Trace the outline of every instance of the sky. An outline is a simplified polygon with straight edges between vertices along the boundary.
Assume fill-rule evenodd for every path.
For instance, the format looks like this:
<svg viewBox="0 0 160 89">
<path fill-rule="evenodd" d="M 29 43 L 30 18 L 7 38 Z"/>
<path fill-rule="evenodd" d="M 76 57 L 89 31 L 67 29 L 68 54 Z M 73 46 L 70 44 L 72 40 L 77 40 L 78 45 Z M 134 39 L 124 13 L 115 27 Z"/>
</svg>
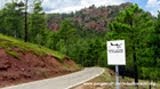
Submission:
<svg viewBox="0 0 160 89">
<path fill-rule="evenodd" d="M 128 2 L 137 3 L 139 6 L 140 7 L 146 11 L 152 12 L 151 13 L 152 15 L 157 16 L 157 11 L 160 10 L 160 0 L 43 0 L 43 1 L 42 5 L 45 12 L 48 13 L 68 13 L 77 11 L 83 8 L 86 8 L 94 4 L 97 7 L 102 6 L 115 5 L 119 5 L 123 3 Z M 4 3 L 8 0 L 0 0 L 0 7 L 1 9 L 4 5 Z"/>
</svg>

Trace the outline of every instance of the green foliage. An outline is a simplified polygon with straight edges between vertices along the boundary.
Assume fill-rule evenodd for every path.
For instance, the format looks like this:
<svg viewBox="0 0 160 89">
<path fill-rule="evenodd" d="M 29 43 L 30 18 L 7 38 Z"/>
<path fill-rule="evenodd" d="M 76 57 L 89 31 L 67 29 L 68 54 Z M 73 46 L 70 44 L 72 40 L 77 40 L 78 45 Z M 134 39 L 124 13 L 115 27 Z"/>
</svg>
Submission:
<svg viewBox="0 0 160 89">
<path fill-rule="evenodd" d="M 26 43 L 20 40 L 17 40 L 13 38 L 5 36 L 1 34 L 0 35 L 0 47 L 1 47 L 7 50 L 10 49 L 17 47 L 21 47 L 20 48 L 22 52 L 25 51 L 26 53 L 26 51 L 30 52 L 31 51 L 37 55 L 41 56 L 42 55 L 48 55 L 46 54 L 52 55 L 60 60 L 63 60 L 65 56 L 66 55 L 63 55 L 60 53 L 56 51 L 51 50 L 42 46 L 34 45 L 36 44 Z M 11 52 L 7 51 L 8 53 L 12 55 L 12 54 L 15 55 L 17 57 L 14 52 Z"/>
<path fill-rule="evenodd" d="M 133 73 L 133 54 L 135 53 L 139 70 L 141 78 L 146 78 L 155 79 L 159 76 L 160 58 L 160 12 L 157 18 L 153 18 L 149 12 L 145 12 L 136 5 L 128 4 L 126 6 L 121 5 L 120 8 L 115 6 L 107 8 L 115 10 L 110 13 L 103 13 L 106 15 L 103 17 L 102 13 L 97 14 L 97 12 L 104 12 L 109 10 L 103 8 L 105 7 L 101 7 L 96 11 L 96 7 L 91 7 L 87 10 L 81 10 L 80 12 L 69 14 L 65 14 L 59 15 L 61 14 L 47 15 L 48 19 L 42 9 L 40 0 L 34 0 L 33 10 L 34 11 L 28 14 L 29 20 L 28 24 L 29 32 L 29 42 L 35 43 L 39 45 L 42 45 L 51 49 L 56 50 L 70 57 L 75 61 L 80 64 L 84 66 L 96 66 L 94 65 L 103 66 L 107 66 L 106 40 L 112 40 L 125 39 L 126 45 L 127 62 L 126 71 L 128 73 Z M 16 37 L 22 39 L 23 35 L 24 35 L 23 30 L 24 26 L 23 25 L 23 16 L 22 9 L 18 8 L 15 3 L 8 3 L 0 12 L 0 33 Z M 25 43 L 17 40 L 0 35 L 0 46 L 4 48 L 19 46 L 26 51 L 33 51 L 37 55 L 51 54 L 58 58 L 62 60 L 65 56 L 57 52 L 48 49 L 41 46 L 34 45 L 29 43 Z M 57 23 L 60 29 L 54 31 L 48 30 L 47 25 L 52 24 L 52 21 Z M 10 55 L 16 56 L 16 54 L 11 52 Z M 153 70 L 153 74 L 148 72 Z M 116 16 L 120 10 L 122 11 Z M 90 13 L 93 12 L 93 14 Z"/>
<path fill-rule="evenodd" d="M 142 75 L 141 76 L 142 78 L 147 79 L 158 81 L 159 81 L 160 78 L 157 76 L 160 76 L 160 71 L 159 73 L 160 69 L 159 68 L 153 67 L 142 67 L 141 70 Z"/>
<path fill-rule="evenodd" d="M 45 41 L 46 33 L 48 31 L 45 31 L 47 27 L 45 19 L 45 15 L 41 6 L 41 1 L 39 0 L 34 0 L 34 4 L 33 11 L 29 17 L 29 41 L 30 41 L 34 43 L 36 43 L 40 45 L 44 45 L 45 44 L 44 39 Z"/>
<path fill-rule="evenodd" d="M 23 36 L 23 18 L 22 9 L 19 9 L 16 5 L 16 3 L 7 3 L 5 7 L 0 11 L 0 23 L 1 21 L 0 26 L 0 32 L 7 35 L 13 36 L 17 38 L 22 38 Z"/>
<path fill-rule="evenodd" d="M 71 20 L 69 19 L 65 19 L 65 20 L 61 22 L 60 29 L 59 31 L 53 32 L 49 32 L 48 39 L 46 43 L 46 46 L 55 50 L 57 50 L 71 57 L 78 63 L 83 65 L 84 66 L 92 66 L 97 65 L 106 66 L 106 52 L 105 39 L 103 39 L 104 34 L 100 34 L 94 31 L 88 31 L 90 30 L 83 31 L 85 30 L 76 29 Z M 103 54 L 105 55 L 100 55 Z"/>
<path fill-rule="evenodd" d="M 154 64 L 155 66 L 160 67 L 160 12 L 158 12 L 158 14 L 157 18 L 155 22 L 155 31 L 153 37 L 153 42 L 150 44 L 154 45 L 153 50 L 154 50 L 154 54 L 153 58 L 155 59 Z"/>
<path fill-rule="evenodd" d="M 17 59 L 19 59 L 19 54 L 16 52 L 12 50 L 6 49 L 5 52 L 9 55 Z"/>
<path fill-rule="evenodd" d="M 140 67 L 146 67 L 144 68 L 151 67 L 155 67 L 156 62 L 155 64 L 156 59 L 154 57 L 154 52 L 153 47 L 154 49 L 155 45 L 150 43 L 153 43 L 155 29 L 154 28 L 154 20 L 150 14 L 146 12 L 145 12 L 136 5 L 133 5 L 129 7 L 121 12 L 120 13 L 117 17 L 109 26 L 111 31 L 106 35 L 108 35 L 108 39 L 113 40 L 120 39 L 124 39 L 126 42 L 126 54 L 127 58 L 126 59 L 127 63 L 126 70 L 127 68 L 127 73 L 131 72 L 131 75 L 134 71 L 133 72 L 134 63 L 136 63 L 137 64 L 139 71 L 143 71 L 144 72 L 138 74 L 142 77 L 148 76 L 148 78 L 155 79 L 151 77 L 153 76 L 149 76 L 148 75 L 150 74 L 146 73 L 146 69 Z M 134 57 L 133 54 L 135 54 L 136 58 L 137 61 L 134 61 Z M 156 75 L 153 77 L 158 77 L 158 75 Z"/>
</svg>

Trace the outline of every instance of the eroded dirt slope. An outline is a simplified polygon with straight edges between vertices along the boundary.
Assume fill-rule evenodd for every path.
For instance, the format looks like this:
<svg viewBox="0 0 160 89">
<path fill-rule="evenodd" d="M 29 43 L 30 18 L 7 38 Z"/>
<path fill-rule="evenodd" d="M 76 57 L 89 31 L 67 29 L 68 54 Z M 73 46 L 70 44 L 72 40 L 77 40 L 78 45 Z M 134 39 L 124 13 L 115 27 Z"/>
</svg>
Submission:
<svg viewBox="0 0 160 89">
<path fill-rule="evenodd" d="M 33 81 L 46 78 L 53 77 L 69 73 L 73 72 L 78 70 L 79 68 L 72 60 L 65 56 L 61 57 L 61 59 L 54 56 L 48 52 L 47 53 L 43 52 L 34 52 L 34 50 L 27 48 L 24 51 L 25 45 L 24 47 L 25 43 L 23 43 L 23 48 L 21 47 L 20 42 L 16 42 L 14 41 L 8 40 L 8 38 L 4 40 L 3 38 L 3 41 L 0 35 L 0 87 L 8 86 L 21 83 Z M 35 49 L 38 49 L 38 45 L 37 48 Z M 28 43 L 27 45 L 29 46 Z M 32 46 L 35 47 L 37 46 Z M 13 45 L 12 43 L 13 41 Z M 8 44 L 10 45 L 7 45 Z"/>
</svg>

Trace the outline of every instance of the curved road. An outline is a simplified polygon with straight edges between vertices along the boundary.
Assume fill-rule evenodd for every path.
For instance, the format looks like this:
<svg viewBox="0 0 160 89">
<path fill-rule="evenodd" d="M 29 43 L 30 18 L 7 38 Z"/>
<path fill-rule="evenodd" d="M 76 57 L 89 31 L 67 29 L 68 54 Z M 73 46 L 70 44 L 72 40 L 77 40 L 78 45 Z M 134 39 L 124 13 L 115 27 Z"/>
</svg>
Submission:
<svg viewBox="0 0 160 89">
<path fill-rule="evenodd" d="M 94 78 L 100 75 L 104 72 L 104 69 L 99 67 L 93 67 L 89 68 L 86 68 L 81 71 L 73 73 L 58 77 L 54 78 L 47 79 L 33 82 L 21 84 L 14 86 L 3 88 L 1 89 L 68 89 L 70 88 L 78 85 Z"/>
</svg>

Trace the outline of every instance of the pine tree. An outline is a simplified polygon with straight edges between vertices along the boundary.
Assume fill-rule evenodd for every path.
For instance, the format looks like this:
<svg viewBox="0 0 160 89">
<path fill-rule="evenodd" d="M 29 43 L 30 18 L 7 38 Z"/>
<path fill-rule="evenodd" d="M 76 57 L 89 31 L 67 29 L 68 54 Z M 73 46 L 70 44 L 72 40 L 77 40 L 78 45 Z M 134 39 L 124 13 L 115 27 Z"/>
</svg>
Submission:
<svg viewBox="0 0 160 89">
<path fill-rule="evenodd" d="M 158 16 L 156 21 L 156 24 L 155 24 L 155 33 L 154 34 L 156 35 L 154 37 L 156 37 L 154 39 L 153 45 L 156 45 L 154 46 L 155 53 L 154 53 L 155 56 L 154 57 L 156 59 L 155 64 L 157 65 L 157 67 L 160 67 L 160 12 L 158 12 Z M 158 63 L 157 62 L 158 62 Z M 156 63 L 157 63 L 157 64 Z"/>
<path fill-rule="evenodd" d="M 138 82 L 138 71 L 142 71 L 138 68 L 140 68 L 143 66 L 148 67 L 146 66 L 151 66 L 151 63 L 155 60 L 151 57 L 153 56 L 153 52 L 152 48 L 150 44 L 152 40 L 152 34 L 154 31 L 154 22 L 152 17 L 149 13 L 145 12 L 136 5 L 132 5 L 120 13 L 116 19 L 109 25 L 111 31 L 109 32 L 108 36 L 112 39 L 125 39 L 126 43 L 127 61 L 127 70 L 129 70 L 135 73 L 134 78 L 135 76 L 135 82 Z M 141 73 L 140 75 L 142 75 Z"/>
<path fill-rule="evenodd" d="M 29 40 L 32 42 L 37 43 L 43 45 L 45 44 L 44 40 L 45 36 L 45 32 L 48 32 L 46 31 L 45 31 L 47 27 L 45 17 L 45 13 L 43 12 L 43 8 L 41 6 L 41 0 L 34 0 L 34 4 L 33 11 L 30 15 L 29 22 Z"/>
<path fill-rule="evenodd" d="M 23 16 L 22 9 L 21 9 L 17 6 L 17 2 L 16 2 L 12 1 L 14 2 L 8 3 L 6 4 L 4 8 L 0 11 L 0 23 L 1 21 L 0 26 L 0 32 L 7 35 L 13 36 L 17 38 L 23 38 L 24 33 L 23 32 L 23 26 L 24 28 L 23 21 Z"/>
</svg>

